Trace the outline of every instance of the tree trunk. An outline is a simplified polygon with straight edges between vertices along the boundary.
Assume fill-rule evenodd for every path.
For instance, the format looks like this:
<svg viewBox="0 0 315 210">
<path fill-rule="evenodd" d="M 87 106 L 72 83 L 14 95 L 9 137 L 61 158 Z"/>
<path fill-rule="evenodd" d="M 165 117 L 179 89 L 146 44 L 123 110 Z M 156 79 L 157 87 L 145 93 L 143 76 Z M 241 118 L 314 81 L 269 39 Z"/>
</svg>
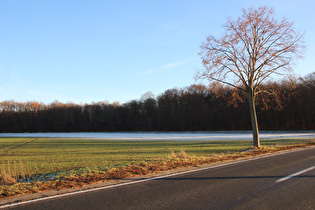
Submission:
<svg viewBox="0 0 315 210">
<path fill-rule="evenodd" d="M 248 88 L 248 97 L 249 105 L 251 120 L 252 129 L 253 137 L 253 141 L 254 147 L 259 148 L 260 148 L 259 132 L 258 127 L 257 117 L 256 113 L 255 104 L 255 93 L 253 89 L 254 88 Z"/>
</svg>

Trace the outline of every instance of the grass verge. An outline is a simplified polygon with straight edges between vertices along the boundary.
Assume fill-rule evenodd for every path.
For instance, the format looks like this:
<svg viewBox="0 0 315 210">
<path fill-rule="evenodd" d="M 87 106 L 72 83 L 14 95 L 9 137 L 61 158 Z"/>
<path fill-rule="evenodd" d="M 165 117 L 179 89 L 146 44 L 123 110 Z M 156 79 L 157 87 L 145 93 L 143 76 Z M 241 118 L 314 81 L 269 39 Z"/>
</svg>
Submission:
<svg viewBox="0 0 315 210">
<path fill-rule="evenodd" d="M 243 152 L 251 147 L 252 141 L 187 141 L 181 142 L 159 141 L 121 141 L 99 140 L 65 139 L 48 139 L 0 138 L 1 171 L 0 174 L 0 198 L 4 198 L 29 193 L 34 193 L 49 190 L 58 190 L 66 188 L 74 188 L 103 181 L 151 174 L 183 167 L 195 166 L 228 160 L 274 152 L 289 149 L 314 145 L 315 139 L 297 139 L 265 140 L 261 142 L 265 147 L 258 150 L 250 150 Z"/>
</svg>

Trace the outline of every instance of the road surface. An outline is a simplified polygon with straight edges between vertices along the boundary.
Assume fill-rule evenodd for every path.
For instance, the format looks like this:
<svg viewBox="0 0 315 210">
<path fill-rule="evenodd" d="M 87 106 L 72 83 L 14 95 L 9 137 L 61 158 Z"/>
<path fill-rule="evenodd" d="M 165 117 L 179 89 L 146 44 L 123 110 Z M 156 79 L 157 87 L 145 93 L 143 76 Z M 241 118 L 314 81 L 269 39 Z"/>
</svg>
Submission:
<svg viewBox="0 0 315 210">
<path fill-rule="evenodd" d="M 254 158 L 249 160 L 226 163 L 201 170 L 150 180 L 146 180 L 141 182 L 81 193 L 52 198 L 9 207 L 7 209 L 76 209 L 74 210 L 83 209 L 315 209 L 315 147 L 291 152 L 278 154 L 266 157 Z"/>
</svg>

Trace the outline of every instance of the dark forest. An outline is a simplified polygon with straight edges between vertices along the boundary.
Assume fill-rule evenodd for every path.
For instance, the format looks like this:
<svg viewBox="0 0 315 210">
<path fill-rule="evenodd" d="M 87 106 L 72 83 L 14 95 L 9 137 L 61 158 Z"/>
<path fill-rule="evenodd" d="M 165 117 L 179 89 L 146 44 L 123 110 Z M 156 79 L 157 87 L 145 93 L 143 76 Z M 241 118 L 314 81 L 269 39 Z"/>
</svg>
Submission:
<svg viewBox="0 0 315 210">
<path fill-rule="evenodd" d="M 216 83 L 209 85 L 194 85 L 184 88 L 176 88 L 167 90 L 156 97 L 148 93 L 143 95 L 141 99 L 128 102 L 123 104 L 103 102 L 88 104 L 63 103 L 56 101 L 47 105 L 36 101 L 28 102 L 4 101 L 0 103 L 0 132 L 71 132 L 134 131 L 208 131 L 231 130 L 250 130 L 251 126 L 247 98 L 241 91 Z M 303 78 L 273 82 L 269 81 L 260 87 L 262 93 L 257 96 L 256 102 L 259 125 L 261 130 L 315 130 L 315 72 Z"/>
</svg>

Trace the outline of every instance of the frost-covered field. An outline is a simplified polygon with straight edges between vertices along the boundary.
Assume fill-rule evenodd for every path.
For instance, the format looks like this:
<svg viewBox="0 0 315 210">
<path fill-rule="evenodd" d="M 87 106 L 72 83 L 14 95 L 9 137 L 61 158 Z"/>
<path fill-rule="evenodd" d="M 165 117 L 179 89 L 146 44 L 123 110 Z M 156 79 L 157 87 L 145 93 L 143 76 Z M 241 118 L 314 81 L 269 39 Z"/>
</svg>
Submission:
<svg viewBox="0 0 315 210">
<path fill-rule="evenodd" d="M 40 138 L 38 137 L 47 138 L 73 138 L 96 139 L 101 139 L 124 140 L 162 140 L 166 141 L 168 140 L 172 141 L 191 140 L 247 140 L 252 139 L 251 131 L 222 131 L 218 132 L 212 131 L 214 132 L 91 132 L 83 133 L 85 132 L 69 133 L 4 133 L 0 134 L 0 137 L 29 137 Z M 263 131 L 259 133 L 261 139 L 268 139 L 291 138 L 315 138 L 315 131 Z"/>
</svg>

